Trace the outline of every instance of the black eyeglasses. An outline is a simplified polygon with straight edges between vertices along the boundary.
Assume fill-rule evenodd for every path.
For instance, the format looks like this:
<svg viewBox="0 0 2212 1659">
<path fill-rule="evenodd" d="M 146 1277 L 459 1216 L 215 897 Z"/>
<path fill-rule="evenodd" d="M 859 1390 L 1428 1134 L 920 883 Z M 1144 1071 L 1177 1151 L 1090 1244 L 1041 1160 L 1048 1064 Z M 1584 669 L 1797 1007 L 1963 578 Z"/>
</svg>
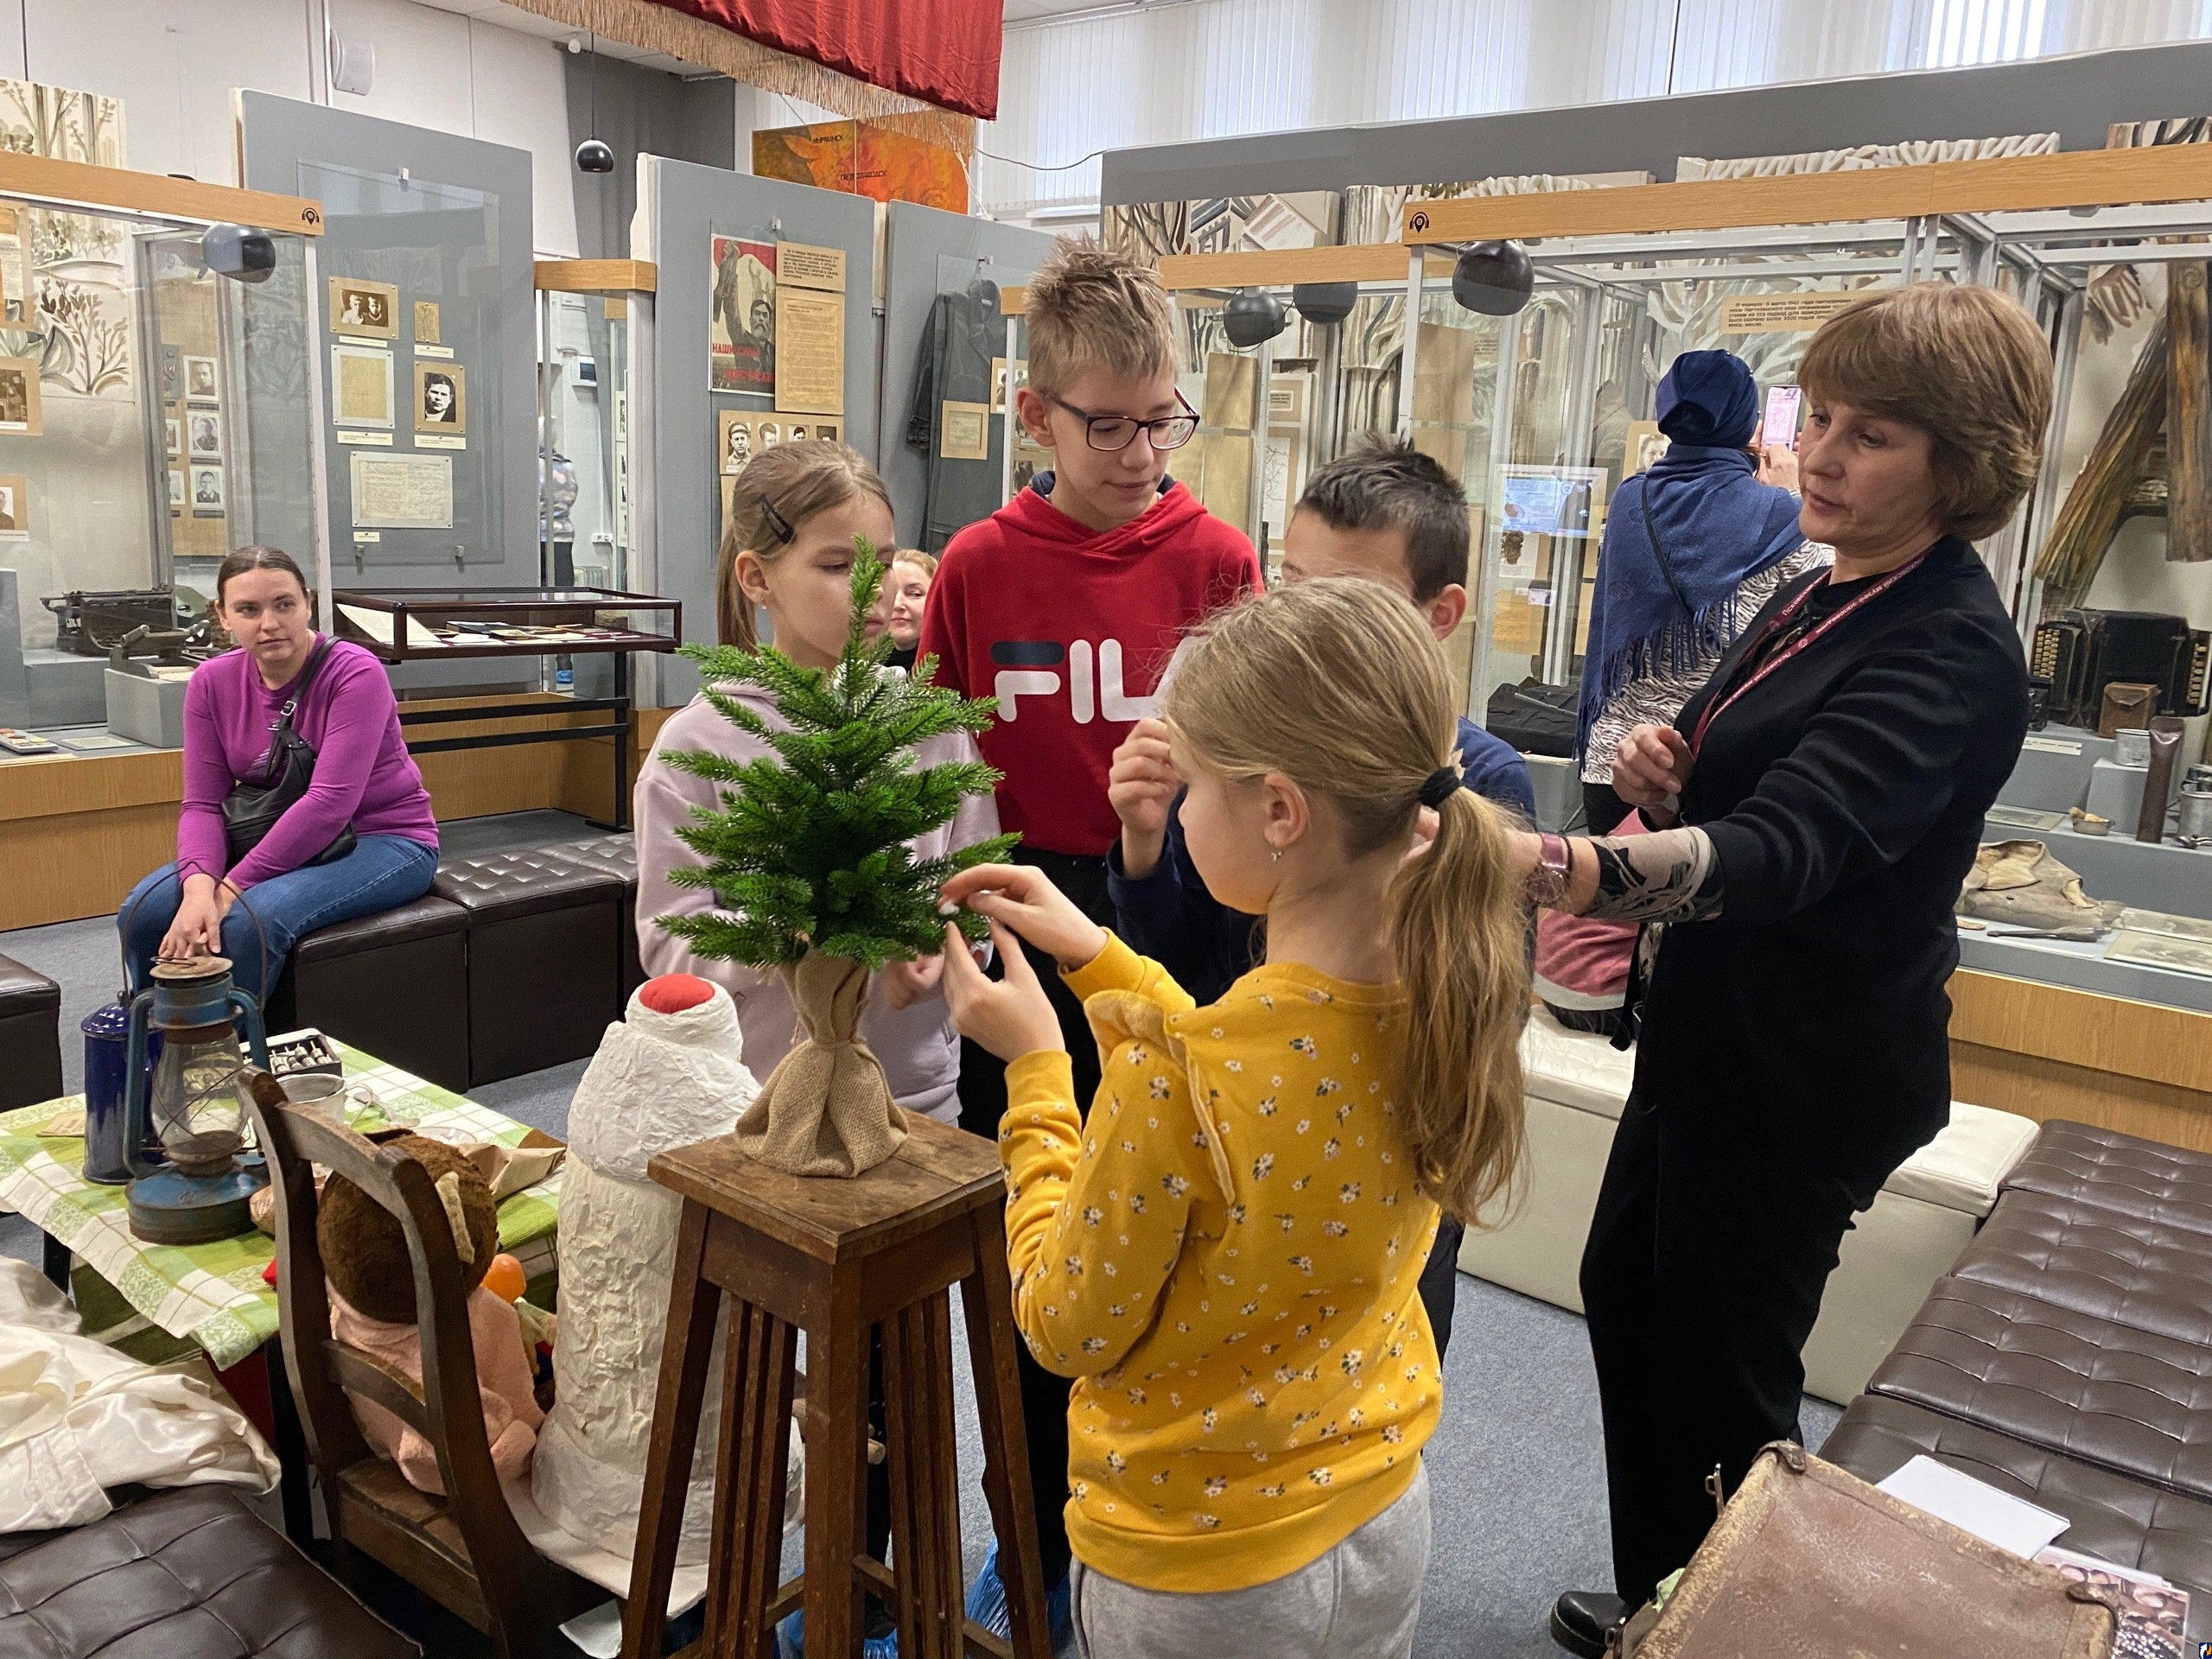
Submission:
<svg viewBox="0 0 2212 1659">
<path fill-rule="evenodd" d="M 1141 430 L 1146 434 L 1154 451 L 1172 450 L 1186 445 L 1196 432 L 1200 418 L 1179 390 L 1176 396 L 1184 413 L 1144 421 L 1122 416 L 1093 414 L 1049 393 L 1039 395 L 1085 422 L 1086 443 L 1091 449 L 1112 453 L 1127 448 Z"/>
</svg>

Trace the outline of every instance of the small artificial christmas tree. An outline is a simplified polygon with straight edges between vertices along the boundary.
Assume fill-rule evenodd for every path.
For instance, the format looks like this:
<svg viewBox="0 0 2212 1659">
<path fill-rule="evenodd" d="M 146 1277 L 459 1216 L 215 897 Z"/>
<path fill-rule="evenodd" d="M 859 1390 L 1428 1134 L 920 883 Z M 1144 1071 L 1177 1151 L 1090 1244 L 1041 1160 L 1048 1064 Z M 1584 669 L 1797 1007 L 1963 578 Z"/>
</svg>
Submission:
<svg viewBox="0 0 2212 1659">
<path fill-rule="evenodd" d="M 785 977 L 806 1036 L 777 1066 L 736 1128 L 741 1150 L 779 1169 L 802 1175 L 857 1175 L 893 1154 L 905 1136 L 880 1064 L 856 1036 L 871 972 L 890 962 L 941 951 L 947 919 L 938 911 L 940 887 L 957 870 L 1003 859 L 1019 837 L 1005 834 L 938 859 L 916 859 L 908 842 L 951 820 L 963 796 L 990 791 L 1000 774 L 979 761 L 917 767 L 912 750 L 930 737 L 987 728 L 995 705 L 932 686 L 933 658 L 918 663 L 912 677 L 885 671 L 891 639 L 865 639 L 864 625 L 886 570 L 865 537 L 855 537 L 851 629 L 837 664 L 827 671 L 801 667 L 777 649 L 685 645 L 681 652 L 699 665 L 706 697 L 725 718 L 768 743 L 776 756 L 741 762 L 704 752 L 668 753 L 664 762 L 718 784 L 724 810 L 696 810 L 678 836 L 707 862 L 670 871 L 672 882 L 712 890 L 722 911 L 657 919 L 701 956 L 775 969 Z M 790 729 L 781 731 L 718 688 L 736 681 L 767 690 Z M 956 922 L 971 938 L 986 936 L 983 918 L 963 911 Z"/>
</svg>

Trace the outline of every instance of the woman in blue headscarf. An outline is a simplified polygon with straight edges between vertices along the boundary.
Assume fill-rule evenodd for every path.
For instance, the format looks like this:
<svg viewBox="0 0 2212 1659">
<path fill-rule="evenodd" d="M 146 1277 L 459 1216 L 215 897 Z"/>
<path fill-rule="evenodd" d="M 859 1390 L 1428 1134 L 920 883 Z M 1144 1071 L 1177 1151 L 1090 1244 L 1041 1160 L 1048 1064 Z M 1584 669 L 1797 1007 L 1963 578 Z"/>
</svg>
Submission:
<svg viewBox="0 0 2212 1659">
<path fill-rule="evenodd" d="M 1671 448 L 1649 471 L 1626 480 L 1613 497 L 1600 554 L 1581 683 L 1578 752 L 1589 833 L 1610 836 L 1630 810 L 1610 786 L 1618 742 L 1637 724 L 1670 725 L 1749 620 L 1783 583 L 1827 563 L 1829 556 L 1800 531 L 1796 456 L 1778 444 L 1759 456 L 1752 442 L 1761 417 L 1758 389 L 1746 363 L 1726 351 L 1697 351 L 1677 356 L 1656 391 L 1656 421 Z"/>
</svg>

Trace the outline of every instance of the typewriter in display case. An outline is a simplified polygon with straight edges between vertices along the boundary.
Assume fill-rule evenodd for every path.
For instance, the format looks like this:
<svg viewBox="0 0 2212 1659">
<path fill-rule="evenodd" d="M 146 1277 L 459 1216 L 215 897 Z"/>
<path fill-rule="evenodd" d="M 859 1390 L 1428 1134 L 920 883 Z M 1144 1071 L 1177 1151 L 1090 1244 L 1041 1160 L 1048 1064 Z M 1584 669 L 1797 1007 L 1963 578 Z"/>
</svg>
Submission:
<svg viewBox="0 0 2212 1659">
<path fill-rule="evenodd" d="M 2108 688 L 2135 688 L 2115 697 L 2115 718 L 2137 726 L 2150 715 L 2196 716 L 2212 710 L 2212 632 L 2192 628 L 2183 617 L 2164 613 L 2119 610 L 2072 609 L 2038 622 L 2030 653 L 2030 674 L 2049 683 L 2047 715 L 2054 722 L 2111 734 L 2105 715 Z"/>
</svg>

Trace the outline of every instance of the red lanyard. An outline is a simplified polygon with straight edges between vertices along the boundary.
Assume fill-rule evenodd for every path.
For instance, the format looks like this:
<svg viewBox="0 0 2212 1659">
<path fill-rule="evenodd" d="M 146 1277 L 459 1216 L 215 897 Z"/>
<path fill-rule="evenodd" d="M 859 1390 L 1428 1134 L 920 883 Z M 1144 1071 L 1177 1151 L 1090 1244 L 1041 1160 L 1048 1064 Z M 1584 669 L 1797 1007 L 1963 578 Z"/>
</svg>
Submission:
<svg viewBox="0 0 2212 1659">
<path fill-rule="evenodd" d="M 1835 613 L 1772 655 L 1741 684 L 1711 701 L 1701 714 L 1689 743 L 1693 758 L 1700 753 L 1707 731 L 1717 715 L 1745 696 L 1783 664 L 1812 646 L 1863 606 L 1873 601 L 1919 566 L 1931 549 L 1893 570 L 1839 608 Z M 1761 641 L 1786 627 L 1824 581 L 1825 577 L 1804 587 L 1761 632 Z"/>
</svg>

